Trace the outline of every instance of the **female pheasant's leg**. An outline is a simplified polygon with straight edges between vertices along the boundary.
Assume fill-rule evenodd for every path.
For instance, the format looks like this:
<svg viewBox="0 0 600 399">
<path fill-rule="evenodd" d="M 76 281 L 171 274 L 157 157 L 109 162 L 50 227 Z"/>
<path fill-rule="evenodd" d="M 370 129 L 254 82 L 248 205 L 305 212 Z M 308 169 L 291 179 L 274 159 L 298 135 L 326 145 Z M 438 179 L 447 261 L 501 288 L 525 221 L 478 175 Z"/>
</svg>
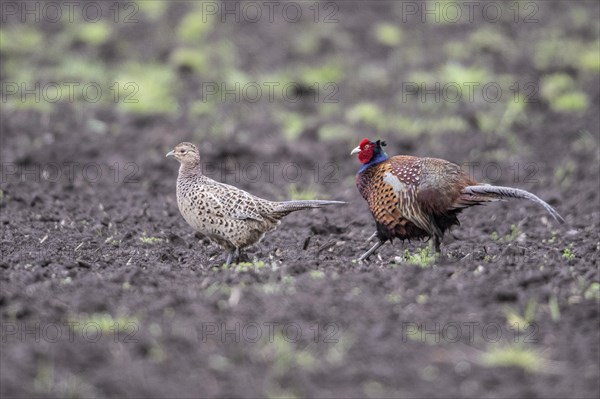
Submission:
<svg viewBox="0 0 600 399">
<path fill-rule="evenodd" d="M 238 248 L 234 248 L 236 249 L 230 250 L 229 249 L 226 262 L 226 266 L 230 266 L 233 263 L 239 263 L 240 259 L 240 249 Z"/>
<path fill-rule="evenodd" d="M 367 241 L 367 242 L 371 242 L 373 239 L 377 237 L 378 232 L 377 231 L 371 235 Z"/>
<path fill-rule="evenodd" d="M 358 259 L 359 262 L 367 259 L 381 246 L 386 242 L 380 240 L 369 250 Z"/>
<path fill-rule="evenodd" d="M 227 257 L 225 265 L 226 267 L 230 266 L 232 259 L 233 255 L 233 251 L 229 251 Z"/>
</svg>

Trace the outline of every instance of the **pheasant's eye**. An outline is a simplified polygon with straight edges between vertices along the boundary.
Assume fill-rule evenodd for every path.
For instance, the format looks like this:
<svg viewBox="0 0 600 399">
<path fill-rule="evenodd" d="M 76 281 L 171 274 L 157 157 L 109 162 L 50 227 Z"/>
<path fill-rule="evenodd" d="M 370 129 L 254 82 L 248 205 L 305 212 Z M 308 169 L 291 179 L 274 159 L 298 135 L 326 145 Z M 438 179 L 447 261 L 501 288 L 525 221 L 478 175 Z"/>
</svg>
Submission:
<svg viewBox="0 0 600 399">
<path fill-rule="evenodd" d="M 368 150 L 370 147 L 370 145 L 366 145 L 364 148 L 364 150 Z"/>
</svg>

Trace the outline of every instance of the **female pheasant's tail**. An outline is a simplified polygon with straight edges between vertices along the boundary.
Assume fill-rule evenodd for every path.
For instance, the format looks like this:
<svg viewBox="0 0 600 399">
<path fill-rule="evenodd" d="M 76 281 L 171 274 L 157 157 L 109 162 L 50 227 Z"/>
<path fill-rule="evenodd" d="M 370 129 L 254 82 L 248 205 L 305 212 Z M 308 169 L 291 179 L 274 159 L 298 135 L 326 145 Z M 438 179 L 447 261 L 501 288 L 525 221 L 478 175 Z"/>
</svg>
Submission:
<svg viewBox="0 0 600 399">
<path fill-rule="evenodd" d="M 550 215 L 559 223 L 565 223 L 564 220 L 553 207 L 535 195 L 527 191 L 515 188 L 482 184 L 482 185 L 467 186 L 462 190 L 464 202 L 474 204 L 498 200 L 505 198 L 515 198 L 526 199 L 537 203 L 543 206 Z"/>
<path fill-rule="evenodd" d="M 320 208 L 324 206 L 338 204 L 346 204 L 346 202 L 340 201 L 316 200 L 292 200 L 286 201 L 278 202 L 274 210 L 277 213 L 282 213 L 286 214 L 300 210 L 312 208 Z"/>
</svg>

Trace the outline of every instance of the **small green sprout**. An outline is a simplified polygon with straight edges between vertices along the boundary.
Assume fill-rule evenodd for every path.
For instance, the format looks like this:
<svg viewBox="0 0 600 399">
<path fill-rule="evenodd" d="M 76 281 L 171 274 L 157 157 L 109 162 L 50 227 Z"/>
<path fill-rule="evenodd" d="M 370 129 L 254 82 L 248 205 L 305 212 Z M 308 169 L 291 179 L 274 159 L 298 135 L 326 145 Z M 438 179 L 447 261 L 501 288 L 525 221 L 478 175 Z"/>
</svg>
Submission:
<svg viewBox="0 0 600 399">
<path fill-rule="evenodd" d="M 532 349 L 526 348 L 520 345 L 510 345 L 503 347 L 495 347 L 483 354 L 482 359 L 483 364 L 488 367 L 517 367 L 529 372 L 541 372 L 544 366 L 544 362 L 537 352 Z"/>
<path fill-rule="evenodd" d="M 594 299 L 598 301 L 599 299 L 600 301 L 600 283 L 596 282 L 594 282 L 585 290 L 584 294 L 584 298 L 589 300 Z"/>
<path fill-rule="evenodd" d="M 565 248 L 562 255 L 566 260 L 573 260 L 575 257 L 575 255 L 573 251 L 572 250 L 572 244 L 570 244 L 569 247 Z"/>
<path fill-rule="evenodd" d="M 415 265 L 422 267 L 427 267 L 431 265 L 436 261 L 437 255 L 433 252 L 429 246 L 426 246 L 416 251 L 413 255 L 407 248 L 405 251 L 404 255 L 406 262 L 410 264 Z"/>
<path fill-rule="evenodd" d="M 140 237 L 139 238 L 142 243 L 152 245 L 159 243 L 163 241 L 163 239 L 157 237 L 147 236 L 144 232 L 144 235 Z"/>
<path fill-rule="evenodd" d="M 506 307 L 504 310 L 508 325 L 517 327 L 523 329 L 527 328 L 529 325 L 535 321 L 535 316 L 537 309 L 537 303 L 534 299 L 530 299 L 525 310 L 522 316 L 518 310 L 511 307 Z"/>
<path fill-rule="evenodd" d="M 310 272 L 310 276 L 314 279 L 322 279 L 326 276 L 324 272 L 320 270 L 314 270 Z"/>
<path fill-rule="evenodd" d="M 551 319 L 555 322 L 561 321 L 560 320 L 560 310 L 558 302 L 556 295 L 552 295 L 554 296 L 550 297 L 548 305 L 549 307 Z"/>
<path fill-rule="evenodd" d="M 296 200 L 313 200 L 317 199 L 318 195 L 317 191 L 309 187 L 305 188 L 301 188 L 296 185 L 297 184 L 293 184 L 289 186 L 288 195 L 291 199 Z"/>
</svg>

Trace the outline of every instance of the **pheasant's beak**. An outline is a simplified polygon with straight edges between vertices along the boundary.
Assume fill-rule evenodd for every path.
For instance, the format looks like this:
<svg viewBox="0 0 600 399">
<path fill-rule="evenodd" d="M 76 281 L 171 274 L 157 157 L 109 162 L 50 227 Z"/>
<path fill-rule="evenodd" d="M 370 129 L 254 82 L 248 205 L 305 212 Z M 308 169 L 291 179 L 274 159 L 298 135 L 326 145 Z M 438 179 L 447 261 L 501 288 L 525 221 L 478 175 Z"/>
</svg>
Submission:
<svg viewBox="0 0 600 399">
<path fill-rule="evenodd" d="M 350 154 L 350 155 L 354 155 L 355 154 L 360 153 L 361 149 L 360 150 L 360 146 L 356 146 L 358 147 L 354 148 Z"/>
<path fill-rule="evenodd" d="M 173 150 L 169 152 L 168 152 L 165 157 L 175 156 L 174 150 Z"/>
</svg>

